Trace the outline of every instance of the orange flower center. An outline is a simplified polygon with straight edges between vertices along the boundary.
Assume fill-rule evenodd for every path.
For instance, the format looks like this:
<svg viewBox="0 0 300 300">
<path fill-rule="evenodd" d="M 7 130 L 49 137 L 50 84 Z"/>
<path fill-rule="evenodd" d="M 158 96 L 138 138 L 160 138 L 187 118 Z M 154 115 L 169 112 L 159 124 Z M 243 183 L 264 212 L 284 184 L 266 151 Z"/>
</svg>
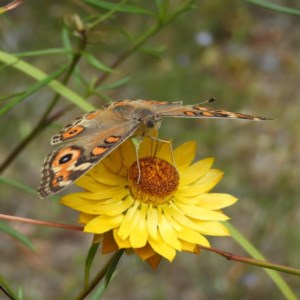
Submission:
<svg viewBox="0 0 300 300">
<path fill-rule="evenodd" d="M 154 157 L 147 157 L 139 159 L 139 166 L 137 162 L 132 164 L 128 171 L 128 176 L 129 188 L 134 198 L 148 204 L 152 204 L 156 205 L 166 203 L 173 195 L 176 191 L 179 183 L 179 175 L 175 167 L 168 162 L 163 159 Z"/>
</svg>

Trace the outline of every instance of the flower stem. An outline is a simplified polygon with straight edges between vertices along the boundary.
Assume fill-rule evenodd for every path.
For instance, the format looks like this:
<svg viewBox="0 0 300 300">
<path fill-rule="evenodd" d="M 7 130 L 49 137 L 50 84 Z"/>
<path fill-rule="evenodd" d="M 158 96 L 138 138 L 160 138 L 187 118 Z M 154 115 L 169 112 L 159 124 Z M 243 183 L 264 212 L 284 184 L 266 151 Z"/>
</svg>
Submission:
<svg viewBox="0 0 300 300">
<path fill-rule="evenodd" d="M 78 226 L 65 224 L 53 222 L 44 221 L 40 220 L 25 218 L 13 216 L 2 214 L 0 214 L 0 219 L 5 220 L 17 222 L 39 225 L 51 227 L 59 228 L 63 229 L 79 231 L 83 231 L 83 227 L 82 226 Z"/>
<path fill-rule="evenodd" d="M 300 270 L 294 268 L 288 267 L 281 265 L 275 264 L 265 261 L 244 257 L 230 253 L 225 251 L 210 247 L 200 246 L 201 249 L 204 249 L 218 254 L 226 258 L 226 259 L 240 262 L 265 268 L 271 269 L 287 273 L 294 275 L 300 276 Z"/>
<path fill-rule="evenodd" d="M 82 291 L 80 293 L 77 298 L 74 299 L 79 300 L 83 300 L 87 295 L 91 293 L 94 288 L 99 284 L 101 280 L 105 277 L 105 287 L 107 287 L 110 281 L 112 274 L 110 271 L 111 270 L 113 271 L 116 267 L 118 263 L 124 252 L 124 249 L 121 249 L 115 253 L 105 265 L 96 275 L 88 287 L 87 287 Z"/>
</svg>

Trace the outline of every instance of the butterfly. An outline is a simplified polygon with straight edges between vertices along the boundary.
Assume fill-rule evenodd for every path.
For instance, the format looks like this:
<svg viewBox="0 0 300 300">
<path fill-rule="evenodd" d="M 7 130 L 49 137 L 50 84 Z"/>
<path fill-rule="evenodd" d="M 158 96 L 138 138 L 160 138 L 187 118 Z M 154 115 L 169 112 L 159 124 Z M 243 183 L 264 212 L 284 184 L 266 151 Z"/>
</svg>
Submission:
<svg viewBox="0 0 300 300">
<path fill-rule="evenodd" d="M 216 118 L 235 119 L 260 120 L 267 120 L 267 118 L 255 117 L 250 115 L 209 108 L 201 106 L 203 103 L 194 105 L 183 105 L 182 102 L 174 102 L 143 100 L 123 100 L 106 105 L 102 110 L 93 111 L 82 116 L 69 123 L 57 134 L 52 137 L 51 142 L 52 145 L 63 143 L 63 145 L 50 153 L 46 158 L 43 165 L 41 182 L 38 192 L 39 196 L 43 198 L 56 193 L 71 185 L 77 179 L 84 174 L 126 140 L 132 136 L 147 135 L 151 129 L 158 129 L 163 117 L 192 118 Z M 214 101 L 211 99 L 205 102 L 205 103 Z"/>
</svg>

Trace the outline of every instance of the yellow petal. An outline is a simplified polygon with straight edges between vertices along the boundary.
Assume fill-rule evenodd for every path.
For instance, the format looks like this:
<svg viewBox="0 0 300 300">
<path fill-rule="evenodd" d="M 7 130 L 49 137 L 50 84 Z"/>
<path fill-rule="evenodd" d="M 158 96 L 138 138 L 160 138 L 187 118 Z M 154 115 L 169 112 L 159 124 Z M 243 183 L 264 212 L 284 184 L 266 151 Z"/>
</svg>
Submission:
<svg viewBox="0 0 300 300">
<path fill-rule="evenodd" d="M 183 187 L 179 187 L 175 195 L 176 196 L 180 197 L 181 195 L 187 197 L 197 196 L 197 195 L 208 192 L 209 191 L 221 180 L 223 176 L 223 172 L 220 171 L 215 169 L 210 169 L 207 174 L 198 180 L 192 185 Z"/>
<path fill-rule="evenodd" d="M 157 238 L 158 239 L 154 239 L 153 237 L 149 235 L 148 240 L 149 243 L 155 252 L 159 254 L 167 259 L 171 262 L 175 257 L 176 256 L 176 252 L 174 248 L 165 243 L 162 239 L 158 231 Z"/>
<path fill-rule="evenodd" d="M 187 167 L 191 164 L 195 157 L 196 151 L 196 142 L 194 141 L 190 141 L 181 145 L 175 149 L 173 154 L 176 165 L 176 166 L 179 170 L 183 169 Z"/>
<path fill-rule="evenodd" d="M 140 158 L 145 157 L 152 156 L 152 155 L 157 147 L 157 141 L 154 140 L 146 137 L 140 142 L 139 140 L 140 144 L 139 145 L 138 157 Z"/>
<path fill-rule="evenodd" d="M 118 234 L 118 229 L 114 229 L 113 232 L 113 234 L 115 241 L 117 244 L 119 248 L 120 249 L 127 248 L 131 248 L 131 244 L 129 240 L 129 238 L 125 239 L 121 239 Z"/>
<path fill-rule="evenodd" d="M 89 232 L 96 233 L 100 234 L 110 230 L 120 225 L 122 221 L 124 216 L 122 215 L 118 215 L 113 217 L 111 216 L 107 216 L 104 215 L 96 217 L 87 224 L 84 229 L 85 232 Z"/>
<path fill-rule="evenodd" d="M 124 167 L 128 169 L 137 159 L 136 151 L 135 146 L 130 138 L 129 140 L 127 140 L 119 147 L 120 149 Z"/>
<path fill-rule="evenodd" d="M 199 226 L 193 222 L 190 218 L 185 215 L 174 205 L 170 205 L 169 209 L 171 217 L 170 223 L 171 221 L 172 223 L 173 228 L 176 228 L 177 233 L 178 232 L 183 230 L 187 228 L 189 228 L 197 231 L 199 228 Z"/>
<path fill-rule="evenodd" d="M 61 199 L 68 199 L 74 197 L 80 197 L 81 199 L 92 200 L 100 201 L 108 199 L 121 199 L 128 195 L 128 190 L 122 187 L 120 188 L 115 188 L 109 187 L 111 188 L 106 188 L 92 193 L 90 192 L 79 192 L 67 195 Z"/>
<path fill-rule="evenodd" d="M 114 174 L 109 170 L 105 167 L 103 163 L 99 163 L 101 164 L 98 164 L 88 172 L 88 175 L 94 178 L 99 183 L 111 186 L 115 186 L 126 185 L 127 181 L 128 180 L 124 177 L 117 175 L 119 174 Z"/>
<path fill-rule="evenodd" d="M 147 242 L 148 234 L 147 226 L 146 221 L 146 210 L 141 207 L 141 210 L 137 210 L 136 213 L 138 218 L 138 222 L 137 224 L 132 231 L 129 238 L 130 240 L 130 242 L 133 248 L 140 248 L 145 246 Z"/>
<path fill-rule="evenodd" d="M 182 172 L 180 176 L 180 186 L 183 186 L 188 185 L 194 182 L 205 175 L 211 167 L 213 165 L 214 159 L 215 158 L 207 158 L 199 161 L 190 166 L 183 171 Z"/>
<path fill-rule="evenodd" d="M 84 213 L 81 212 L 79 215 L 78 222 L 82 224 L 85 224 L 92 220 L 94 217 L 95 219 L 95 216 L 90 214 Z"/>
<path fill-rule="evenodd" d="M 207 210 L 200 207 L 195 206 L 191 205 L 185 205 L 178 202 L 176 204 L 177 208 L 181 211 L 186 215 L 193 218 L 201 220 L 218 221 L 222 221 L 230 219 L 225 215 L 219 212 Z"/>
<path fill-rule="evenodd" d="M 95 192 L 99 191 L 103 189 L 107 189 L 109 187 L 106 185 L 102 184 L 98 182 L 93 178 L 87 174 L 85 174 L 85 175 L 76 180 L 75 183 L 77 186 L 81 187 L 90 192 Z"/>
<path fill-rule="evenodd" d="M 122 167 L 122 158 L 120 148 L 118 147 L 113 151 L 103 160 L 101 162 L 105 167 L 107 169 L 111 172 L 115 173 L 116 174 L 119 172 Z"/>
<path fill-rule="evenodd" d="M 112 216 L 123 213 L 126 210 L 131 206 L 132 206 L 133 202 L 132 198 L 128 196 L 125 200 L 121 200 L 117 198 L 107 199 L 109 200 L 99 201 L 89 200 L 83 199 L 76 194 L 64 196 L 61 201 L 65 205 L 71 207 L 76 210 L 87 213 L 92 214 L 103 214 Z"/>
<path fill-rule="evenodd" d="M 159 144 L 158 148 L 156 152 L 156 156 L 163 159 L 167 161 L 171 164 L 175 163 L 174 162 L 173 159 L 173 155 L 172 150 L 173 152 L 172 145 L 171 141 L 167 140 L 161 140 L 161 141 Z"/>
<path fill-rule="evenodd" d="M 173 219 L 172 214 L 170 210 L 169 206 L 164 206 L 163 209 L 164 216 L 165 216 L 167 220 L 172 226 L 175 231 L 178 231 L 182 230 L 182 225 L 177 222 Z"/>
<path fill-rule="evenodd" d="M 177 233 L 178 237 L 179 238 L 183 240 L 188 242 L 197 244 L 209 247 L 210 245 L 207 239 L 202 235 L 195 231 L 188 229 L 186 229 L 182 231 Z"/>
<path fill-rule="evenodd" d="M 158 216 L 156 208 L 154 208 L 151 206 L 150 206 L 147 211 L 147 226 L 149 234 L 150 235 L 155 239 L 157 238 L 158 226 Z"/>
<path fill-rule="evenodd" d="M 124 240 L 127 239 L 137 224 L 139 220 L 139 216 L 136 212 L 139 205 L 140 204 L 136 201 L 132 207 L 128 209 L 118 231 L 118 236 L 122 239 Z"/>
<path fill-rule="evenodd" d="M 115 175 L 111 173 L 105 173 L 107 174 L 102 174 L 100 178 L 100 176 L 96 177 L 94 177 L 97 182 L 108 185 L 112 186 L 116 186 L 120 187 L 121 186 L 125 186 L 127 183 L 127 179 L 124 177 L 118 176 L 120 175 Z"/>
<path fill-rule="evenodd" d="M 160 234 L 164 242 L 165 242 L 173 248 L 180 251 L 181 249 L 181 245 L 179 241 L 173 228 L 167 220 L 165 216 L 160 212 L 158 214 L 158 226 Z"/>
<path fill-rule="evenodd" d="M 215 185 L 223 178 L 224 174 L 225 173 L 220 170 L 216 169 L 210 169 L 205 175 L 191 185 L 192 187 L 197 186 L 199 186 L 203 184 L 209 184 L 210 180 L 211 181 L 215 184 L 213 186 Z"/>
<path fill-rule="evenodd" d="M 207 193 L 199 195 L 195 197 L 197 201 L 195 204 L 204 208 L 212 210 L 217 210 L 222 208 L 227 207 L 235 203 L 238 199 L 232 195 L 220 193 Z"/>
<path fill-rule="evenodd" d="M 217 236 L 230 236 L 230 234 L 228 230 L 221 222 L 211 221 L 204 221 L 196 220 L 196 219 L 192 221 L 199 226 L 199 232 L 206 235 Z"/>
<path fill-rule="evenodd" d="M 200 252 L 199 246 L 197 245 L 194 244 L 196 243 L 192 243 L 182 240 L 180 240 L 180 241 L 182 245 L 182 251 L 190 252 L 195 254 L 199 254 Z"/>
<path fill-rule="evenodd" d="M 86 209 L 90 208 L 90 213 L 104 214 L 110 216 L 114 216 L 123 213 L 133 205 L 134 201 L 131 197 L 127 197 L 125 198 L 127 199 L 116 202 L 105 205 L 99 203 L 99 205 L 95 205 L 94 207 L 86 207 Z"/>
</svg>

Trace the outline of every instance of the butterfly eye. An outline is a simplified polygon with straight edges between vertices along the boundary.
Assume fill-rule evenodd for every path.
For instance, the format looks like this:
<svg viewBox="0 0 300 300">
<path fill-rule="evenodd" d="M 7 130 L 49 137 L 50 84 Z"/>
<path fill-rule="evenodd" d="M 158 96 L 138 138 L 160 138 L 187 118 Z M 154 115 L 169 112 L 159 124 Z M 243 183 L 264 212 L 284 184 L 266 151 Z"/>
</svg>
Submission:
<svg viewBox="0 0 300 300">
<path fill-rule="evenodd" d="M 65 155 L 59 159 L 59 164 L 63 164 L 69 162 L 72 158 L 73 155 L 71 154 L 67 154 Z"/>
</svg>

